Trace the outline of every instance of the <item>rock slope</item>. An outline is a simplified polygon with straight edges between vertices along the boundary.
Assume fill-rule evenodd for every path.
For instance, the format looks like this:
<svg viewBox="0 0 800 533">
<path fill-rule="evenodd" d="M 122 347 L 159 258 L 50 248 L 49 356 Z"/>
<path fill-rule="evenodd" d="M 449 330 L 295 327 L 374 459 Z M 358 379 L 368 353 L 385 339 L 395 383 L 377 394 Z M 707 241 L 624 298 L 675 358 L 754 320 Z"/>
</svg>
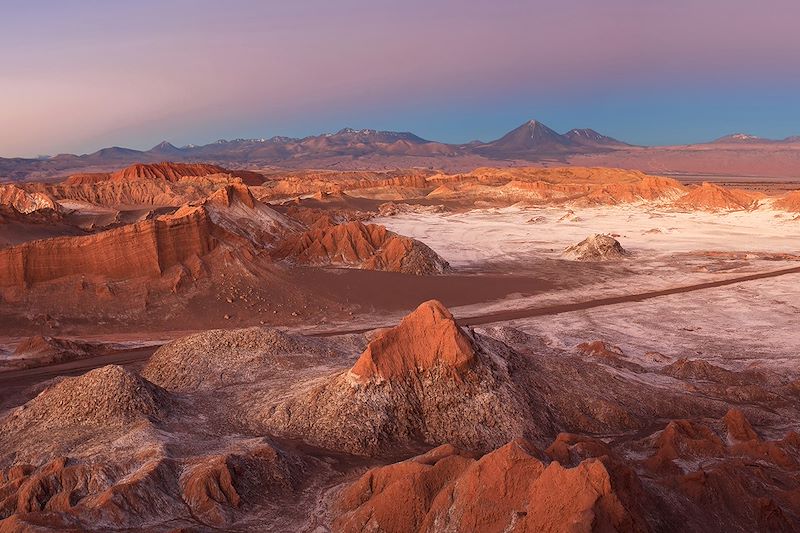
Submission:
<svg viewBox="0 0 800 533">
<path fill-rule="evenodd" d="M 29 192 L 18 186 L 11 184 L 0 185 L 0 205 L 10 207 L 19 212 L 25 214 L 34 212 L 40 210 L 51 210 L 57 213 L 61 212 L 61 208 L 55 200 L 44 192 Z"/>
<path fill-rule="evenodd" d="M 371 454 L 420 443 L 435 444 L 448 442 L 470 449 L 490 449 L 515 437 L 529 433 L 525 406 L 520 404 L 511 387 L 507 367 L 500 361 L 480 352 L 472 340 L 457 324 L 450 313 L 436 300 L 422 304 L 396 327 L 382 333 L 372 340 L 352 368 L 332 375 L 323 382 L 299 390 L 265 413 L 264 425 L 279 434 L 302 439 L 317 446 L 360 454 Z"/>
<path fill-rule="evenodd" d="M 294 223 L 262 204 L 256 202 L 245 187 L 230 184 L 199 204 L 184 206 L 174 213 L 93 235 L 78 237 L 61 237 L 25 243 L 0 251 L 0 286 L 23 286 L 70 276 L 98 276 L 109 279 L 128 279 L 140 277 L 158 277 L 171 267 L 201 258 L 222 245 L 233 246 L 240 242 L 265 246 L 276 240 L 279 233 L 295 228 Z"/>
<path fill-rule="evenodd" d="M 199 177 L 226 174 L 240 179 L 248 185 L 259 185 L 264 182 L 264 177 L 256 172 L 229 170 L 216 165 L 197 163 L 162 162 L 147 164 L 135 164 L 117 171 L 109 173 L 76 174 L 68 177 L 63 183 L 67 185 L 74 185 L 95 184 L 106 181 L 117 182 L 126 182 L 138 180 L 161 180 L 171 182 L 178 182 L 187 177 Z"/>
<path fill-rule="evenodd" d="M 158 350 L 141 374 L 113 366 L 49 383 L 35 398 L 0 417 L 0 532 L 49 528 L 86 531 L 204 529 L 247 531 L 279 530 L 390 531 L 796 531 L 800 521 L 800 437 L 792 429 L 799 418 L 797 375 L 767 376 L 757 369 L 731 370 L 690 359 L 633 364 L 623 351 L 602 340 L 580 344 L 577 350 L 563 350 L 513 328 L 497 326 L 474 331 L 461 328 L 444 305 L 429 300 L 393 328 L 366 334 L 313 338 L 262 328 L 207 331 L 176 340 Z M 769 386 L 769 395 L 755 389 Z"/>
<path fill-rule="evenodd" d="M 742 210 L 755 208 L 759 200 L 763 198 L 763 195 L 742 190 L 725 188 L 708 182 L 704 182 L 699 186 L 693 189 L 675 202 L 676 206 L 686 208 L 708 210 Z"/>
<path fill-rule="evenodd" d="M 640 484 L 631 483 L 608 457 L 586 459 L 571 468 L 549 458 L 525 440 L 515 440 L 479 458 L 466 454 L 451 446 L 444 445 L 404 462 L 371 470 L 343 491 L 337 503 L 339 513 L 333 528 L 342 532 L 373 530 L 398 532 L 471 531 L 499 532 L 552 531 L 612 531 L 641 532 L 649 530 L 640 510 Z"/>
<path fill-rule="evenodd" d="M 321 219 L 307 231 L 289 239 L 274 253 L 275 257 L 296 263 L 323 266 L 327 265 L 343 267 L 396 272 L 419 275 L 440 274 L 449 271 L 449 264 L 422 242 L 396 234 L 379 225 L 353 221 L 336 224 L 331 223 L 325 219 Z"/>
</svg>

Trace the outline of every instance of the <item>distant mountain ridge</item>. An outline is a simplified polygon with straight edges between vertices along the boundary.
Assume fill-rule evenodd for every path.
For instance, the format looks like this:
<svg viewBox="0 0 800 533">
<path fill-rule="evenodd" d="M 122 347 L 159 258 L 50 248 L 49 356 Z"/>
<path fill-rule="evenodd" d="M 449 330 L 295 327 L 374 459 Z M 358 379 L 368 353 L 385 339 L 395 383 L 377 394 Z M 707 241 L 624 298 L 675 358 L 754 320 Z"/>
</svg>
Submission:
<svg viewBox="0 0 800 533">
<path fill-rule="evenodd" d="M 772 139 L 760 137 L 745 133 L 734 133 L 716 139 L 708 144 L 789 144 L 800 143 L 800 136 L 790 136 L 783 139 Z"/>
<path fill-rule="evenodd" d="M 497 139 L 488 142 L 474 141 L 464 144 L 450 144 L 425 139 L 413 133 L 364 129 L 344 128 L 336 132 L 298 138 L 282 136 L 268 138 L 221 140 L 203 145 L 189 145 L 178 147 L 165 140 L 148 150 L 137 150 L 114 146 L 83 155 L 61 154 L 47 158 L 0 158 L 0 180 L 50 179 L 77 172 L 93 172 L 106 171 L 136 163 L 153 163 L 165 161 L 218 164 L 230 168 L 260 167 L 354 168 L 406 168 L 418 166 L 433 168 L 473 168 L 480 165 L 491 166 L 493 161 L 522 162 L 567 162 L 574 157 L 610 156 L 644 150 L 659 151 L 658 147 L 650 148 L 632 145 L 587 128 L 572 129 L 562 134 L 536 120 L 529 120 Z M 800 135 L 776 141 L 750 135 L 735 133 L 703 145 L 791 146 L 800 148 Z"/>
</svg>

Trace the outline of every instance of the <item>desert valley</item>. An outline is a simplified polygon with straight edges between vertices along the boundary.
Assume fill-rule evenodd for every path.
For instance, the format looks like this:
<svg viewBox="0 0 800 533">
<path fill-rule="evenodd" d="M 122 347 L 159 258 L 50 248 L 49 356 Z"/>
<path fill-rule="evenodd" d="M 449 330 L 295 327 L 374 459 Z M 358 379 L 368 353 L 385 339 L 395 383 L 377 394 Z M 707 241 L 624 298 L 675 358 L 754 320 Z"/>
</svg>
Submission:
<svg viewBox="0 0 800 533">
<path fill-rule="evenodd" d="M 0 190 L 0 531 L 670 531 L 797 531 L 800 527 L 800 343 L 796 334 L 800 305 L 800 181 L 751 166 L 709 176 L 706 166 L 721 161 L 733 169 L 729 148 L 707 148 L 708 158 L 661 174 L 624 164 L 634 149 L 625 144 L 622 164 L 609 166 L 618 149 L 580 150 L 564 159 L 532 121 L 509 139 L 468 150 L 524 159 L 490 159 L 477 155 L 443 155 L 371 130 L 335 149 L 347 165 L 322 164 L 331 154 L 291 164 L 222 161 L 213 156 L 149 160 L 10 175 Z M 747 146 L 736 158 L 753 149 L 763 157 L 777 149 Z M 799 154 L 787 143 L 783 158 Z"/>
<path fill-rule="evenodd" d="M 208 0 L 5 0 L 0 15 L 0 533 L 799 533 L 800 525 L 800 4 L 797 0 L 603 0 L 212 1 Z"/>
</svg>

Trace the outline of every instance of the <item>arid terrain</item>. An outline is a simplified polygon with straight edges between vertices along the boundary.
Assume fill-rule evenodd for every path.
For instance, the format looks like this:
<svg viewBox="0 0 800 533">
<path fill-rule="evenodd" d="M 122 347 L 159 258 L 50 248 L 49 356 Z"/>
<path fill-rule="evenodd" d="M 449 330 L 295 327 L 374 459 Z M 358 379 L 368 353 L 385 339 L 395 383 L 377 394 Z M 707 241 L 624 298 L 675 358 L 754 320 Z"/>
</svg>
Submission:
<svg viewBox="0 0 800 533">
<path fill-rule="evenodd" d="M 795 138 L 775 141 L 732 136 L 701 146 L 638 148 L 585 129 L 561 134 L 531 121 L 496 141 L 459 146 L 426 141 L 411 134 L 348 129 L 329 136 L 240 141 L 180 149 L 165 143 L 146 153 L 112 149 L 99 155 L 0 161 L 0 284 L 0 532 L 84 531 L 533 532 L 799 531 L 800 527 L 800 349 L 800 144 Z"/>
</svg>

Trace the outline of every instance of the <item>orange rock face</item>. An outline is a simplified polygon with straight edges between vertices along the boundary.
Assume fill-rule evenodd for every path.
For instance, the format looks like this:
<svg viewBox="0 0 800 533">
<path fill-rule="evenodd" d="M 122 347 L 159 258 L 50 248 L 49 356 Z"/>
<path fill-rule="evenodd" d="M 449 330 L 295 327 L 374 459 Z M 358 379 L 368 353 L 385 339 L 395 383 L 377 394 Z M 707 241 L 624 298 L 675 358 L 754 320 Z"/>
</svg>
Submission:
<svg viewBox="0 0 800 533">
<path fill-rule="evenodd" d="M 84 237 L 61 237 L 40 241 L 35 241 L 0 250 L 0 286 L 13 286 L 26 285 L 74 275 L 97 275 L 112 279 L 126 279 L 144 276 L 155 277 L 160 275 L 168 268 L 192 257 L 205 255 L 218 245 L 218 240 L 213 237 L 209 219 L 200 209 L 180 217 L 167 216 Z"/>
<path fill-rule="evenodd" d="M 398 326 L 381 334 L 370 343 L 351 370 L 352 374 L 363 380 L 388 380 L 413 374 L 420 370 L 442 367 L 455 372 L 468 368 L 474 361 L 475 356 L 472 343 L 456 323 L 451 313 L 439 301 L 431 300 L 420 305 L 415 311 L 404 318 Z"/>
<path fill-rule="evenodd" d="M 684 193 L 685 187 L 675 179 L 653 176 L 644 176 L 640 180 L 630 183 L 613 183 L 602 186 L 592 191 L 586 198 L 584 204 L 615 204 L 645 201 L 654 201 L 675 198 Z"/>
<path fill-rule="evenodd" d="M 217 190 L 231 184 L 259 185 L 264 182 L 265 177 L 257 172 L 228 170 L 214 165 L 200 164 L 166 163 L 154 164 L 137 164 L 112 173 L 77 174 L 69 177 L 63 183 L 53 185 L 29 184 L 26 189 L 51 196 L 57 199 L 82 202 L 113 208 L 151 206 L 176 206 L 200 200 Z"/>
<path fill-rule="evenodd" d="M 255 242 L 260 245 L 267 245 L 282 224 L 289 224 L 282 216 L 255 201 L 243 185 L 227 185 L 199 204 L 184 206 L 172 214 L 92 235 L 77 237 L 61 237 L 25 243 L 0 251 L 0 287 L 21 286 L 77 275 L 97 276 L 107 279 L 129 279 L 141 277 L 158 277 L 171 267 L 205 256 L 222 243 Z"/>
<path fill-rule="evenodd" d="M 793 191 L 780 198 L 776 200 L 774 204 L 777 208 L 792 212 L 800 212 L 800 191 Z"/>
<path fill-rule="evenodd" d="M 732 209 L 736 210 L 747 209 L 754 207 L 757 201 L 763 197 L 763 195 L 742 190 L 725 188 L 719 186 L 705 181 L 701 186 L 695 188 L 675 202 L 676 206 L 687 208 L 712 210 L 721 209 Z"/>
<path fill-rule="evenodd" d="M 498 203 L 523 202 L 558 204 L 567 202 L 582 206 L 601 205 L 611 205 L 634 202 L 674 200 L 685 193 L 685 187 L 673 179 L 647 175 L 640 172 L 609 168 L 531 168 L 510 169 L 480 168 L 463 175 L 440 175 L 429 178 L 430 185 L 439 185 L 430 194 L 430 198 L 480 200 Z"/>
<path fill-rule="evenodd" d="M 647 526 L 643 519 L 623 501 L 628 497 L 619 493 L 628 489 L 615 480 L 602 460 L 586 459 L 573 468 L 565 468 L 555 461 L 547 465 L 544 455 L 525 441 L 516 440 L 476 460 L 448 446 L 439 447 L 426 454 L 401 463 L 371 470 L 342 493 L 338 505 L 340 514 L 334 523 L 334 529 L 343 532 L 377 530 L 390 532 L 413 531 L 427 532 L 440 531 L 524 532 L 559 531 L 647 531 Z"/>
<path fill-rule="evenodd" d="M 421 275 L 444 273 L 450 266 L 428 247 L 419 241 L 390 232 L 383 226 L 353 221 L 335 225 L 323 222 L 314 225 L 307 231 L 287 241 L 274 255 L 279 258 L 310 265 L 339 265 L 371 270 L 391 271 Z"/>
</svg>

